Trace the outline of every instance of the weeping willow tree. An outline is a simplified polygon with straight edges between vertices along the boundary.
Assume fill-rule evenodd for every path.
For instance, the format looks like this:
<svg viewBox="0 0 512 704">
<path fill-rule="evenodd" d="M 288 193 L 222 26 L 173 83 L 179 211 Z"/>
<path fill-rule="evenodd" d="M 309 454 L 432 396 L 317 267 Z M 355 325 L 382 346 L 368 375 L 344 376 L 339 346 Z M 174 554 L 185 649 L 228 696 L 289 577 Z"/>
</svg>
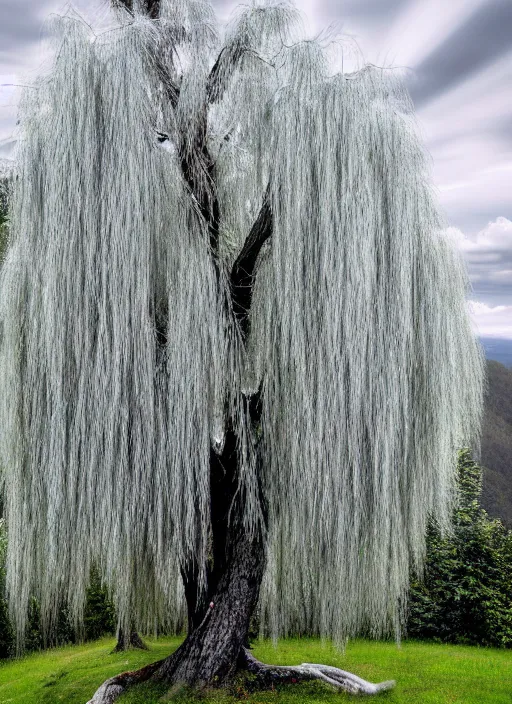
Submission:
<svg viewBox="0 0 512 704">
<path fill-rule="evenodd" d="M 367 65 L 351 74 L 333 72 L 322 42 L 304 40 L 300 13 L 285 0 L 255 2 L 240 9 L 220 39 L 209 0 L 119 0 L 111 10 L 113 26 L 99 33 L 73 13 L 55 21 L 59 44 L 54 65 L 24 97 L 9 250 L 1 273 L 0 428 L 8 529 L 7 583 L 14 625 L 22 640 L 30 596 L 37 595 L 47 630 L 64 602 L 79 624 L 93 564 L 113 591 L 122 629 L 145 629 L 157 619 L 172 628 L 188 614 L 188 634 L 182 646 L 166 660 L 105 682 L 91 701 L 110 702 L 130 684 L 151 677 L 171 683 L 222 683 L 238 669 L 248 669 L 264 681 L 319 678 L 350 691 L 376 692 L 385 687 L 321 665 L 274 669 L 255 660 L 246 648 L 250 616 L 258 609 L 263 634 L 316 633 L 340 643 L 360 632 L 377 636 L 400 632 L 410 569 L 422 566 L 428 517 L 449 525 L 458 450 L 478 435 L 483 362 L 466 314 L 466 274 L 443 229 L 409 99 L 397 73 Z"/>
</svg>

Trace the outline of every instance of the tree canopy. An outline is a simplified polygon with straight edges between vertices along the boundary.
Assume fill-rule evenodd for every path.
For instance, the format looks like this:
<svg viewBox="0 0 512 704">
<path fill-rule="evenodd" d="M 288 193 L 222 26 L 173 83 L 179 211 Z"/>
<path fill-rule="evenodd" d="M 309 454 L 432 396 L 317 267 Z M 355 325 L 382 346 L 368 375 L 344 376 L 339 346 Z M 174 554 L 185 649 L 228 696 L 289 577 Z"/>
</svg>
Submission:
<svg viewBox="0 0 512 704">
<path fill-rule="evenodd" d="M 55 21 L 58 46 L 54 66 L 24 95 L 9 248 L 0 279 L 0 446 L 8 525 L 7 586 L 18 633 L 24 632 L 29 596 L 36 595 L 49 627 L 63 599 L 79 622 L 93 563 L 113 590 L 121 622 L 150 623 L 156 616 L 172 625 L 184 611 L 182 577 L 193 564 L 198 592 L 208 587 L 218 494 L 213 494 L 212 465 L 227 484 L 226 446 L 233 441 L 238 470 L 228 478 L 235 490 L 223 520 L 236 520 L 247 536 L 262 535 L 267 561 L 259 599 L 263 630 L 277 634 L 305 630 L 342 640 L 363 628 L 376 636 L 399 629 L 411 567 L 423 560 L 429 515 L 446 527 L 451 514 L 457 451 L 478 436 L 482 385 L 482 356 L 471 329 L 465 305 L 466 273 L 450 241 L 446 239 L 409 99 L 396 72 L 368 65 L 351 74 L 332 72 L 323 42 L 305 39 L 301 15 L 288 1 L 256 2 L 242 8 L 222 35 L 207 0 L 161 0 L 156 8 L 126 2 L 114 12 L 109 31 L 96 31 L 73 12 Z"/>
</svg>

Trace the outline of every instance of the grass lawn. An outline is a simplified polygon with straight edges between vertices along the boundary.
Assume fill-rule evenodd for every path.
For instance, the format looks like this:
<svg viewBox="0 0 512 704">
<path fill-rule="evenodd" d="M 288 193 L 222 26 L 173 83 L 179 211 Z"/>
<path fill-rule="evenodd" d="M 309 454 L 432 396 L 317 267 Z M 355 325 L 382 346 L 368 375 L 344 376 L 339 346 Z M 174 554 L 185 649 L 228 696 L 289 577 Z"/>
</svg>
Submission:
<svg viewBox="0 0 512 704">
<path fill-rule="evenodd" d="M 312 639 L 282 640 L 277 648 L 268 642 L 259 643 L 254 650 L 256 656 L 264 661 L 280 664 L 297 664 L 307 661 L 336 665 L 372 681 L 397 679 L 397 689 L 377 696 L 376 700 L 392 704 L 512 704 L 512 652 L 492 649 L 407 642 L 399 649 L 392 643 L 358 641 L 350 642 L 345 654 L 340 654 L 331 647 Z M 85 704 L 99 685 L 106 679 L 122 671 L 136 668 L 163 657 L 179 644 L 179 638 L 163 638 L 156 640 L 146 639 L 151 651 L 132 651 L 126 654 L 109 654 L 115 644 L 111 638 L 92 643 L 48 651 L 16 661 L 0 661 L 0 704 Z M 252 704 L 332 704 L 354 698 L 334 691 L 327 685 L 316 683 L 283 686 L 279 690 L 249 694 L 243 689 L 229 693 L 215 692 L 200 696 L 184 691 L 173 693 L 172 700 L 180 704 L 188 702 L 207 702 L 213 704 L 233 704 L 242 700 Z M 142 684 L 119 699 L 119 704 L 155 704 L 171 700 L 164 690 Z"/>
</svg>

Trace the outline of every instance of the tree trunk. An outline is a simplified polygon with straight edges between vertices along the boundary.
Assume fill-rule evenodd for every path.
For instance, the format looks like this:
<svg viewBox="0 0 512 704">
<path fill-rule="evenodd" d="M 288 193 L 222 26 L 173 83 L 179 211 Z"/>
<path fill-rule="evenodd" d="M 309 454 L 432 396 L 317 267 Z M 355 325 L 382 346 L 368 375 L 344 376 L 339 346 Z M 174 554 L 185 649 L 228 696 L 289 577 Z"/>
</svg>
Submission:
<svg viewBox="0 0 512 704">
<path fill-rule="evenodd" d="M 320 680 L 339 690 L 354 694 L 374 695 L 393 688 L 396 682 L 390 681 L 374 684 L 350 673 L 331 666 L 305 663 L 298 666 L 277 666 L 260 663 L 245 647 L 251 614 L 256 604 L 264 568 L 264 545 L 257 537 L 252 539 L 242 535 L 237 539 L 228 565 L 201 623 L 187 637 L 181 646 L 167 659 L 154 663 L 134 672 L 123 673 L 104 682 L 87 704 L 113 704 L 128 688 L 150 680 L 165 682 L 170 686 L 176 684 L 187 684 L 194 687 L 211 686 L 220 686 L 238 671 L 248 672 L 255 677 L 254 685 L 267 688 L 280 684 L 288 684 L 314 680 Z"/>
<path fill-rule="evenodd" d="M 148 648 L 136 630 L 131 630 L 128 634 L 121 629 L 119 629 L 117 643 L 112 653 L 123 652 L 130 649 L 135 649 L 148 650 Z"/>
<path fill-rule="evenodd" d="M 258 598 L 264 566 L 264 548 L 262 540 L 257 537 L 251 538 L 240 534 L 234 545 L 230 559 L 199 625 L 190 633 L 178 650 L 167 659 L 153 677 L 171 683 L 183 683 L 196 686 L 223 684 L 236 670 L 239 658 L 248 640 L 250 619 Z"/>
<path fill-rule="evenodd" d="M 247 645 L 250 620 L 258 599 L 265 561 L 265 541 L 263 535 L 264 525 L 253 535 L 248 535 L 243 521 L 243 508 L 238 490 L 239 480 L 239 459 L 237 436 L 229 425 L 226 432 L 222 455 L 211 452 L 210 471 L 212 544 L 212 563 L 208 571 L 208 591 L 204 594 L 197 593 L 197 569 L 193 566 L 183 574 L 188 611 L 189 633 L 181 647 L 166 660 L 154 677 L 158 679 L 195 685 L 220 684 L 234 672 L 242 648 Z"/>
</svg>

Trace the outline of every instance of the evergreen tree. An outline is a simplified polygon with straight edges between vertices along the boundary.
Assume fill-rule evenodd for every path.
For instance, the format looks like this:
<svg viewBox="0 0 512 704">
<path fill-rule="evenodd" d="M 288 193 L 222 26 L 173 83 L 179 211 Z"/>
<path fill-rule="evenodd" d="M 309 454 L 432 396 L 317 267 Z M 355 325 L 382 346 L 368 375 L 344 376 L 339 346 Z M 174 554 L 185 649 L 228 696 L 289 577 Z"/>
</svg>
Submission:
<svg viewBox="0 0 512 704">
<path fill-rule="evenodd" d="M 499 520 L 491 520 L 479 504 L 482 482 L 482 470 L 472 459 L 469 449 L 465 449 L 459 454 L 458 473 L 459 492 L 453 520 L 453 533 L 443 536 L 434 521 L 429 528 L 427 542 L 427 556 L 423 578 L 412 583 L 408 631 L 410 637 L 433 638 L 443 641 L 506 647 L 512 647 L 512 532 L 508 531 Z"/>
</svg>

